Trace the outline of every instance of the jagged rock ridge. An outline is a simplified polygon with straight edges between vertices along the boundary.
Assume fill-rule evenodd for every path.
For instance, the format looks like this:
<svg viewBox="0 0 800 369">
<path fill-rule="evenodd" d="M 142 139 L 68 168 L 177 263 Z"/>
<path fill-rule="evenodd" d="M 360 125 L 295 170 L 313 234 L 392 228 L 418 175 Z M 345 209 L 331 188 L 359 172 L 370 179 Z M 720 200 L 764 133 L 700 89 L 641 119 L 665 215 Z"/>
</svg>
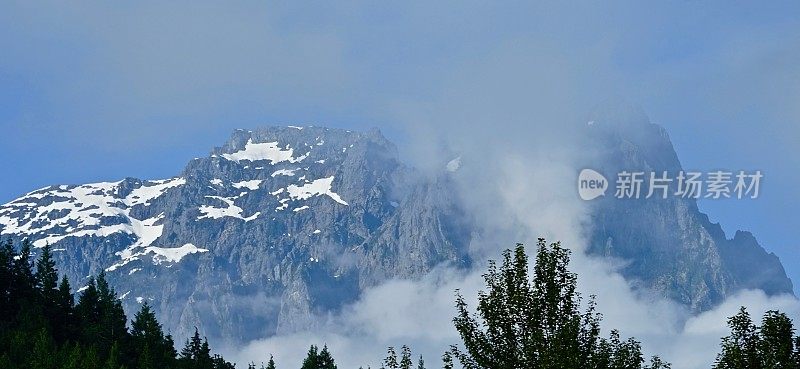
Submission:
<svg viewBox="0 0 800 369">
<path fill-rule="evenodd" d="M 749 232 L 738 231 L 733 238 L 728 239 L 719 224 L 712 223 L 707 216 L 699 210 L 695 199 L 671 195 L 665 200 L 658 196 L 644 198 L 645 191 L 640 198 L 617 198 L 613 197 L 616 174 L 624 170 L 631 172 L 668 172 L 670 178 L 674 178 L 683 169 L 667 133 L 662 126 L 651 123 L 646 115 L 635 109 L 601 114 L 587 126 L 586 146 L 598 149 L 592 165 L 606 174 L 612 185 L 608 195 L 591 203 L 590 251 L 596 254 L 619 258 L 626 262 L 622 274 L 636 284 L 687 305 L 694 312 L 700 312 L 713 307 L 729 296 L 743 289 L 761 289 L 769 295 L 793 294 L 793 286 L 777 256 L 764 250 Z M 676 181 L 669 183 L 669 191 L 672 195 L 678 190 Z"/>
<path fill-rule="evenodd" d="M 363 133 L 316 127 L 274 127 L 251 131 L 237 130 L 224 146 L 214 149 L 209 156 L 192 160 L 178 177 L 152 181 L 129 178 L 116 182 L 54 186 L 36 190 L 0 207 L 0 234 L 17 239 L 29 237 L 37 248 L 50 243 L 59 266 L 78 287 L 84 284 L 88 276 L 105 270 L 128 311 L 135 311 L 144 300 L 150 301 L 166 328 L 179 337 L 188 336 L 197 325 L 206 335 L 239 342 L 316 326 L 314 318 L 335 311 L 358 298 L 362 290 L 392 278 L 418 278 L 443 262 L 469 268 L 468 245 L 477 229 L 462 208 L 450 175 L 462 164 L 459 157 L 447 163 L 436 177 L 424 176 L 400 162 L 395 147 L 376 130 Z M 741 232 L 730 240 L 698 210 L 694 201 L 677 199 L 625 201 L 607 198 L 592 202 L 591 252 L 621 258 L 629 264 L 622 271 L 629 280 L 702 311 L 742 288 L 760 288 L 771 294 L 791 292 L 792 286 L 776 256 L 766 253 L 749 233 Z M 610 173 L 621 168 L 678 170 L 681 166 L 664 130 L 638 117 L 615 124 L 598 119 L 588 130 L 588 146 L 601 148 L 594 167 Z"/>
<path fill-rule="evenodd" d="M 395 147 L 376 130 L 365 133 L 314 127 L 278 127 L 252 131 L 237 130 L 225 146 L 215 149 L 209 157 L 192 160 L 178 177 L 153 182 L 129 178 L 118 182 L 49 187 L 32 192 L 0 208 L 1 234 L 31 238 L 37 248 L 49 243 L 53 247 L 59 268 L 80 286 L 88 276 L 104 270 L 121 295 L 127 310 L 133 311 L 146 299 L 155 307 L 165 326 L 178 336 L 187 336 L 197 325 L 208 335 L 238 342 L 314 326 L 313 316 L 330 312 L 357 298 L 361 290 L 390 278 L 417 278 L 444 261 L 468 267 L 467 245 L 470 233 L 448 184 L 447 176 L 421 181 L 418 173 L 399 162 Z"/>
</svg>

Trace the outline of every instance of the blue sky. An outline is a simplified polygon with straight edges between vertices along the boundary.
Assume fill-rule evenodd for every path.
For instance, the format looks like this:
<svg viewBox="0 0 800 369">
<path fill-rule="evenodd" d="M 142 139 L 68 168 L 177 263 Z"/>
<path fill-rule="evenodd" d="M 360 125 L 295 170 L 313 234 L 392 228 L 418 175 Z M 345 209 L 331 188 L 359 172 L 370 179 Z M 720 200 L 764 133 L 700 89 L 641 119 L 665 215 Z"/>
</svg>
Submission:
<svg viewBox="0 0 800 369">
<path fill-rule="evenodd" d="M 457 118 L 465 103 L 492 101 L 511 116 L 525 116 L 527 101 L 541 101 L 533 106 L 571 111 L 563 119 L 580 119 L 609 97 L 620 97 L 640 105 L 653 121 L 667 128 L 686 169 L 763 170 L 762 198 L 748 201 L 701 201 L 701 207 L 730 233 L 738 229 L 751 229 L 766 248 L 780 256 L 795 281 L 800 284 L 800 237 L 797 187 L 800 181 L 800 48 L 800 2 L 716 2 L 712 1 L 544 3 L 506 2 L 501 6 L 484 2 L 306 3 L 241 2 L 236 5 L 198 2 L 75 3 L 11 2 L 0 4 L 0 133 L 3 137 L 0 161 L 5 167 L 0 187 L 0 203 L 48 184 L 114 180 L 122 177 L 161 178 L 176 175 L 190 158 L 203 155 L 226 140 L 233 129 L 275 124 L 314 124 L 357 129 L 378 126 L 395 141 L 405 142 L 407 129 L 432 110 L 439 119 Z M 495 125 L 491 109 L 476 118 Z"/>
</svg>

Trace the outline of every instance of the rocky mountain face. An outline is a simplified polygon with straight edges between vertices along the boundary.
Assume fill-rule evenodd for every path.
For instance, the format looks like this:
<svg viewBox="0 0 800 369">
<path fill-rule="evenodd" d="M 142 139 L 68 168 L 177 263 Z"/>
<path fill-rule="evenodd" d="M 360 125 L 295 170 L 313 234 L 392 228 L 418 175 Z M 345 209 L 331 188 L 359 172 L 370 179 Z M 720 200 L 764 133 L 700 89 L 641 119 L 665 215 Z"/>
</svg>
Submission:
<svg viewBox="0 0 800 369">
<path fill-rule="evenodd" d="M 104 271 L 120 295 L 126 310 L 133 313 L 144 300 L 153 305 L 165 327 L 177 337 L 188 337 L 196 325 L 207 335 L 237 342 L 316 327 L 315 317 L 323 316 L 358 298 L 362 290 L 391 278 L 418 278 L 443 262 L 465 269 L 471 265 L 468 247 L 476 228 L 461 206 L 449 172 L 458 169 L 458 162 L 448 163 L 437 176 L 424 176 L 400 162 L 395 147 L 376 130 L 363 133 L 315 127 L 276 127 L 250 131 L 237 130 L 224 146 L 214 149 L 208 157 L 191 160 L 180 175 L 166 180 L 125 179 L 117 182 L 53 186 L 34 191 L 0 207 L 0 234 L 18 241 L 28 237 L 36 248 L 51 244 L 59 268 L 77 287 L 84 286 L 89 276 Z M 698 209 L 694 200 L 674 199 L 620 200 L 607 197 L 592 201 L 591 252 L 625 259 L 624 275 L 644 287 L 652 288 L 701 312 L 741 288 L 760 288 L 770 293 L 792 292 L 791 284 L 776 256 L 766 253 L 749 233 L 741 232 L 730 239 Z M 618 124 L 599 121 L 589 128 L 588 141 L 602 150 L 594 166 L 608 173 L 624 168 L 679 170 L 680 164 L 664 130 L 647 122 Z"/>
<path fill-rule="evenodd" d="M 333 311 L 357 298 L 361 290 L 391 278 L 416 278 L 444 261 L 465 268 L 470 262 L 466 252 L 470 233 L 444 170 L 441 177 L 425 180 L 399 162 L 395 147 L 376 130 L 364 133 L 313 127 L 288 127 L 236 132 L 230 140 L 207 157 L 192 160 L 178 177 L 153 182 L 130 178 L 118 182 L 49 187 L 32 192 L 0 208 L 0 225 L 3 235 L 31 239 L 36 248 L 51 244 L 59 267 L 77 287 L 85 284 L 88 276 L 104 271 L 122 298 L 126 310 L 133 312 L 145 299 L 154 306 L 164 326 L 178 337 L 188 337 L 196 325 L 204 330 L 204 334 L 237 342 L 314 327 L 313 317 Z"/>
<path fill-rule="evenodd" d="M 617 111 L 602 116 L 614 116 L 613 120 L 601 116 L 587 125 L 586 147 L 598 148 L 591 165 L 605 174 L 610 183 L 607 195 L 591 202 L 590 252 L 600 255 L 619 258 L 626 263 L 622 271 L 627 279 L 686 305 L 694 312 L 704 311 L 716 305 L 726 297 L 742 289 L 760 289 L 771 295 L 793 292 L 793 286 L 777 256 L 764 250 L 749 232 L 739 231 L 731 238 L 727 238 L 721 227 L 698 209 L 696 198 L 675 196 L 679 189 L 676 178 L 683 169 L 666 131 L 660 126 L 650 123 L 645 114 L 632 110 L 621 113 Z M 646 173 L 640 198 L 615 198 L 615 183 L 621 171 Z M 650 171 L 660 178 L 665 170 L 673 181 L 668 184 L 668 195 L 665 200 L 660 190 L 647 199 Z M 708 199 L 704 201 L 738 201 Z"/>
</svg>

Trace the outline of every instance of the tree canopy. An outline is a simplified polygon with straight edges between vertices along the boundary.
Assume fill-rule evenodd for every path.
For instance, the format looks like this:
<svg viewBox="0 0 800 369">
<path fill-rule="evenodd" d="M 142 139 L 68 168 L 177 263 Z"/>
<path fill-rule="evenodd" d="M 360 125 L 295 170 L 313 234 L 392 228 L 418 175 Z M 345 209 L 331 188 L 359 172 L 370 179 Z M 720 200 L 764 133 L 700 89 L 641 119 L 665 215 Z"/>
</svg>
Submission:
<svg viewBox="0 0 800 369">
<path fill-rule="evenodd" d="M 165 333 L 148 303 L 143 304 L 128 327 L 128 319 L 114 289 L 110 286 L 103 272 L 89 279 L 76 301 L 67 277 L 59 278 L 49 245 L 38 249 L 38 258 L 33 262 L 31 244 L 24 240 L 17 250 L 11 239 L 0 244 L 0 368 L 118 369 L 122 368 L 153 369 L 227 369 L 235 367 L 217 355 L 211 355 L 207 340 L 201 340 L 197 331 L 178 356 L 172 337 Z"/>
<path fill-rule="evenodd" d="M 767 311 L 763 316 L 761 326 L 756 326 L 745 307 L 741 307 L 737 314 L 729 318 L 728 325 L 732 333 L 722 339 L 721 350 L 717 357 L 714 369 L 800 369 L 800 338 L 794 335 L 795 331 L 792 320 L 785 314 L 778 311 Z"/>
<path fill-rule="evenodd" d="M 617 331 L 611 331 L 609 338 L 600 338 L 602 316 L 595 311 L 594 297 L 589 298 L 585 311 L 581 311 L 581 297 L 576 288 L 577 275 L 569 270 L 570 251 L 556 242 L 548 245 L 544 239 L 539 239 L 532 277 L 529 274 L 528 257 L 522 244 L 504 252 L 502 264 L 498 267 L 494 261 L 490 262 L 488 272 L 483 275 L 487 290 L 479 292 L 476 313 L 472 313 L 462 294 L 457 294 L 456 305 L 458 313 L 453 321 L 462 341 L 462 345 L 454 345 L 445 357 L 445 367 L 452 367 L 454 358 L 466 369 L 547 369 L 551 368 L 612 369 L 670 368 L 670 365 L 655 357 L 646 366 L 639 342 L 631 338 L 622 341 Z"/>
</svg>

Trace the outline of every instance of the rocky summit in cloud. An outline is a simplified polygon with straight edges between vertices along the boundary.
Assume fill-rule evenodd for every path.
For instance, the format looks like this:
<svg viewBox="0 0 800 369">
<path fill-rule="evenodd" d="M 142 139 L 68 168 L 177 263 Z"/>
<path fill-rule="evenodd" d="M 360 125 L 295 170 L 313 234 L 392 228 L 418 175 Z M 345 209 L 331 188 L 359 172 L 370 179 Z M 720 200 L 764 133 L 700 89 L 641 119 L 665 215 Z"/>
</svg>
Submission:
<svg viewBox="0 0 800 369">
<path fill-rule="evenodd" d="M 126 179 L 116 182 L 52 186 L 29 193 L 0 207 L 0 234 L 15 239 L 29 238 L 37 249 L 51 244 L 59 269 L 80 289 L 90 275 L 105 271 L 129 313 L 148 300 L 167 329 L 179 337 L 189 336 L 197 326 L 207 335 L 234 343 L 315 328 L 318 317 L 335 312 L 358 299 L 365 290 L 392 279 L 417 279 L 443 264 L 466 270 L 474 263 L 470 245 L 481 230 L 461 200 L 460 188 L 451 179 L 469 159 L 443 158 L 440 171 L 422 173 L 401 162 L 395 147 L 376 130 L 362 133 L 338 129 L 290 126 L 235 131 L 230 140 L 207 157 L 193 159 L 177 177 L 161 180 Z M 760 289 L 769 294 L 792 293 L 792 285 L 776 256 L 766 253 L 749 233 L 739 232 L 731 240 L 698 209 L 693 199 L 626 201 L 603 196 L 590 204 L 592 224 L 587 250 L 594 254 L 618 258 L 626 262 L 621 273 L 637 287 L 671 298 L 695 312 L 708 310 L 742 289 Z M 597 119 L 587 128 L 586 143 L 601 152 L 591 165 L 605 174 L 631 165 L 672 171 L 681 168 L 665 130 L 643 119 L 623 124 Z"/>
</svg>

